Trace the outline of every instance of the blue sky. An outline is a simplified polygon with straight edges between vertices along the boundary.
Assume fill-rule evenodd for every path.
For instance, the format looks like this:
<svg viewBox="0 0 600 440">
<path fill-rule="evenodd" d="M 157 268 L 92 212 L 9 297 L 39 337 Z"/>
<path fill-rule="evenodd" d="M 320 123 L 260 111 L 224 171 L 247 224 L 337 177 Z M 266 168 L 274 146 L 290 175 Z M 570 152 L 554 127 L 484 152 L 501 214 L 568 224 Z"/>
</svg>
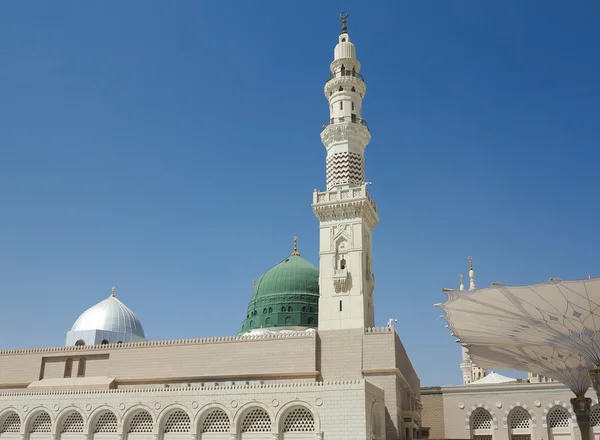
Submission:
<svg viewBox="0 0 600 440">
<path fill-rule="evenodd" d="M 313 188 L 324 188 L 325 152 L 319 138 L 320 127 L 328 119 L 328 107 L 322 91 L 340 27 L 338 12 L 349 10 L 349 27 L 368 86 L 363 112 L 373 135 L 366 154 L 367 177 L 382 220 L 373 235 L 377 325 L 397 317 L 397 328 L 424 385 L 460 383 L 460 351 L 432 304 L 444 300 L 440 287 L 457 287 L 459 272 L 468 273 L 467 256 L 474 257 L 479 288 L 500 280 L 506 284 L 535 283 L 549 279 L 600 276 L 599 194 L 600 94 L 597 21 L 599 2 L 530 1 L 299 2 L 130 1 L 34 1 L 4 3 L 0 17 L 0 293 L 3 318 L 0 322 L 0 348 L 59 345 L 79 314 L 117 288 L 117 295 L 139 315 L 149 338 L 158 339 L 235 334 L 239 330 L 251 292 L 252 280 L 291 253 L 293 235 L 298 235 L 301 255 L 318 265 L 318 223 L 310 208 Z"/>
</svg>

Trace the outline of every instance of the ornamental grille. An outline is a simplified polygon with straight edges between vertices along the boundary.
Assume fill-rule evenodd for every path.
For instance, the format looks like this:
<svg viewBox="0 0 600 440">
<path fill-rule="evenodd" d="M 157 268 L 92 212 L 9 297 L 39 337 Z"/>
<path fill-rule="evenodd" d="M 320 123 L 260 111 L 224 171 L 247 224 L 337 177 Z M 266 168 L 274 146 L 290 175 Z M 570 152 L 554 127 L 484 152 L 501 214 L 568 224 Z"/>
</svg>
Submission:
<svg viewBox="0 0 600 440">
<path fill-rule="evenodd" d="M 326 183 L 328 189 L 335 185 L 348 184 L 361 185 L 364 180 L 364 174 L 363 157 L 361 154 L 350 152 L 341 152 L 328 156 L 326 160 L 326 172 L 327 176 Z"/>
<path fill-rule="evenodd" d="M 512 435 L 511 438 L 511 440 L 530 440 L 531 438 L 531 436 L 529 435 Z"/>
<path fill-rule="evenodd" d="M 153 430 L 153 420 L 151 415 L 147 411 L 143 410 L 133 416 L 129 425 L 128 433 L 151 433 Z"/>
<path fill-rule="evenodd" d="M 492 418 L 490 414 L 487 410 L 479 408 L 473 412 L 471 416 L 472 426 L 474 430 L 483 429 L 492 429 Z"/>
<path fill-rule="evenodd" d="M 519 407 L 514 409 L 511 413 L 509 419 L 509 425 L 510 429 L 529 429 L 531 425 L 531 417 L 528 411 L 523 408 Z"/>
<path fill-rule="evenodd" d="M 62 429 L 61 433 L 82 433 L 84 424 L 83 419 L 80 413 L 76 412 L 72 412 L 68 414 L 63 423 Z"/>
<path fill-rule="evenodd" d="M 490 435 L 475 435 L 474 438 L 474 440 L 492 440 L 492 436 Z"/>
<path fill-rule="evenodd" d="M 230 421 L 228 415 L 224 411 L 220 409 L 216 409 L 207 414 L 205 418 L 203 423 L 201 433 L 228 433 L 230 429 Z"/>
<path fill-rule="evenodd" d="M 271 432 L 271 421 L 269 415 L 262 409 L 258 408 L 250 411 L 246 414 L 243 420 L 241 431 L 242 433 L 247 432 Z"/>
<path fill-rule="evenodd" d="M 30 433 L 47 433 L 51 432 L 51 425 L 52 423 L 49 414 L 45 412 L 40 412 L 35 418 L 32 423 Z"/>
<path fill-rule="evenodd" d="M 189 415 L 185 411 L 181 410 L 177 410 L 170 414 L 165 424 L 164 433 L 186 433 L 190 432 L 191 428 L 191 423 Z"/>
<path fill-rule="evenodd" d="M 590 416 L 590 422 L 591 426 L 600 426 L 600 406 L 596 405 L 592 410 Z"/>
<path fill-rule="evenodd" d="M 315 424 L 313 416 L 311 412 L 305 408 L 301 407 L 297 407 L 290 411 L 286 417 L 283 428 L 283 432 L 315 432 Z"/>
<path fill-rule="evenodd" d="M 117 419 L 115 414 L 110 411 L 106 411 L 99 416 L 95 424 L 94 433 L 117 433 Z"/>
<path fill-rule="evenodd" d="M 16 433 L 20 432 L 21 421 L 19 415 L 11 411 L 4 420 L 0 428 L 0 433 Z"/>
<path fill-rule="evenodd" d="M 560 407 L 555 407 L 550 410 L 547 416 L 547 423 L 550 428 L 566 428 L 570 426 L 570 419 L 568 414 L 564 408 Z"/>
</svg>

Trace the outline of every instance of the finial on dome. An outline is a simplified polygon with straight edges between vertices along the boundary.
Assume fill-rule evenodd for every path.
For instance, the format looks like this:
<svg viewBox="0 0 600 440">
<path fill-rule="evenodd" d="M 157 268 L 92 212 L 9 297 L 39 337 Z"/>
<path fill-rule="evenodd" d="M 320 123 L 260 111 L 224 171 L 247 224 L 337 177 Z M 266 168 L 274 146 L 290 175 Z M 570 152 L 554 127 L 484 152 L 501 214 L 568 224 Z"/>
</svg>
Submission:
<svg viewBox="0 0 600 440">
<path fill-rule="evenodd" d="M 111 293 L 111 297 L 115 297 L 115 288 L 113 285 Z"/>
<path fill-rule="evenodd" d="M 294 256 L 300 256 L 300 255 L 297 248 L 297 236 L 294 236 L 294 249 L 291 255 Z"/>
<path fill-rule="evenodd" d="M 459 289 L 460 291 L 464 291 L 463 276 L 463 274 L 460 274 L 460 284 Z"/>
<path fill-rule="evenodd" d="M 475 273 L 473 267 L 472 257 L 469 257 L 469 265 L 470 271 L 469 269 L 470 287 L 469 291 L 476 290 L 475 277 Z"/>
<path fill-rule="evenodd" d="M 342 33 L 347 33 L 347 24 L 346 20 L 347 20 L 349 14 L 346 12 L 342 12 L 340 15 L 340 17 L 342 21 Z"/>
</svg>

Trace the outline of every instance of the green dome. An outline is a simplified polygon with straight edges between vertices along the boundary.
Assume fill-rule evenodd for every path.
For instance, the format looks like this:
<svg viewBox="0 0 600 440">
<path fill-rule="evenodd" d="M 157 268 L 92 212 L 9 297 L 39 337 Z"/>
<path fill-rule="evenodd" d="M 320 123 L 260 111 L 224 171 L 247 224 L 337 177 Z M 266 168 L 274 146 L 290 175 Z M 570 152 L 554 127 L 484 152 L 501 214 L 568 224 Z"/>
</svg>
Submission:
<svg viewBox="0 0 600 440">
<path fill-rule="evenodd" d="M 242 324 L 242 332 L 260 328 L 277 327 L 316 327 L 318 315 L 319 283 L 319 269 L 294 251 L 289 257 L 267 271 L 255 282 L 246 318 Z"/>
</svg>

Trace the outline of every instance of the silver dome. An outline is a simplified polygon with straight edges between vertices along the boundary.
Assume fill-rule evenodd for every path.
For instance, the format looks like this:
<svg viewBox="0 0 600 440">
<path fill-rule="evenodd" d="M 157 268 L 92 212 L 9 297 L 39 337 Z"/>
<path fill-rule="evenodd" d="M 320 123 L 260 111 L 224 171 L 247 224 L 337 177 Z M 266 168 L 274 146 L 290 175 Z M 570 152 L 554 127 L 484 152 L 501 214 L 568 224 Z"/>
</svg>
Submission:
<svg viewBox="0 0 600 440">
<path fill-rule="evenodd" d="M 110 297 L 95 305 L 83 312 L 74 324 L 71 331 L 77 331 L 100 330 L 126 334 L 133 334 L 141 338 L 145 338 L 144 330 L 140 321 L 133 311 L 132 311 L 115 297 L 111 295 Z"/>
</svg>

